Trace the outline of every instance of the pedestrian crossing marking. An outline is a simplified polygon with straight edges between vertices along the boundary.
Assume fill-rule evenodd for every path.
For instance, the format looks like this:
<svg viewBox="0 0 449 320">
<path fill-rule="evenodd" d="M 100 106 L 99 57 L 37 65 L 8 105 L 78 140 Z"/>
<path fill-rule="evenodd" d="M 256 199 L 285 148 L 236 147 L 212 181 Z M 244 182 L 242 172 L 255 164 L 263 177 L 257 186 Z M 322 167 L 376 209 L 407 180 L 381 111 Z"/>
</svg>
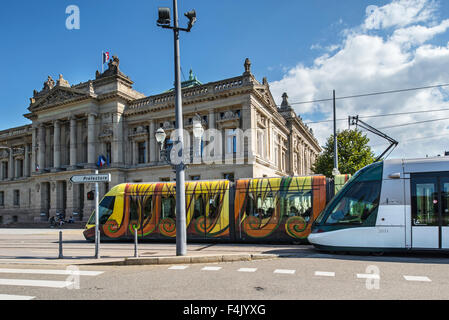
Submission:
<svg viewBox="0 0 449 320">
<path fill-rule="evenodd" d="M 188 266 L 172 266 L 167 269 L 171 270 L 183 270 L 188 268 Z"/>
<path fill-rule="evenodd" d="M 73 285 L 73 282 L 69 281 L 58 281 L 42 280 L 20 279 L 0 279 L 0 285 L 13 286 L 25 286 L 40 287 L 61 288 L 65 288 Z"/>
<path fill-rule="evenodd" d="M 320 271 L 316 271 L 315 274 L 315 276 L 333 277 L 335 277 L 335 272 L 328 272 Z"/>
<path fill-rule="evenodd" d="M 253 272 L 257 271 L 257 268 L 242 268 L 238 269 L 238 272 Z"/>
<path fill-rule="evenodd" d="M 428 277 L 422 276 L 408 276 L 404 275 L 404 278 L 408 281 L 414 281 L 427 282 L 431 282 L 431 281 Z"/>
<path fill-rule="evenodd" d="M 222 269 L 222 267 L 214 267 L 208 266 L 203 268 L 200 270 L 209 271 L 217 271 Z"/>
<path fill-rule="evenodd" d="M 22 274 L 39 274 L 60 275 L 70 275 L 91 276 L 97 276 L 105 272 L 101 271 L 92 271 L 70 270 L 59 270 L 53 269 L 55 270 L 33 269 L 0 269 L 0 273 Z"/>
<path fill-rule="evenodd" d="M 357 274 L 357 278 L 364 279 L 380 279 L 380 276 L 377 274 Z"/>
<path fill-rule="evenodd" d="M 31 300 L 36 298 L 33 296 L 28 296 L 16 295 L 0 294 L 0 301 L 9 300 Z"/>
<path fill-rule="evenodd" d="M 277 269 L 272 273 L 285 274 L 294 274 L 295 272 L 295 270 L 278 269 Z"/>
</svg>

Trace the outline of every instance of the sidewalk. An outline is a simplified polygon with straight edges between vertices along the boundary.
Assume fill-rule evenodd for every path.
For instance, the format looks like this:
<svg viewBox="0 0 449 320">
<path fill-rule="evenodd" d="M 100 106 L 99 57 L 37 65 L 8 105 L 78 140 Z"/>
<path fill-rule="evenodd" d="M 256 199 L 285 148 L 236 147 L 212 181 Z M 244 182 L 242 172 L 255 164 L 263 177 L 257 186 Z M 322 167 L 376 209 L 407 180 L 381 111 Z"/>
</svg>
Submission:
<svg viewBox="0 0 449 320">
<path fill-rule="evenodd" d="M 100 243 L 100 259 L 94 259 L 95 244 L 84 240 L 81 229 L 62 230 L 63 234 L 63 259 L 58 259 L 59 251 L 59 229 L 9 229 L 0 229 L 0 264 L 45 265 L 54 265 L 58 266 L 71 265 L 155 265 L 178 264 L 207 263 L 246 261 L 294 256 L 304 256 L 310 254 L 311 246 L 305 245 L 278 245 L 256 244 L 224 244 L 202 243 L 187 243 L 187 256 L 176 256 L 176 243 L 154 243 L 146 242 L 138 244 L 139 258 L 134 258 L 134 244 L 129 242 L 121 243 Z"/>
</svg>

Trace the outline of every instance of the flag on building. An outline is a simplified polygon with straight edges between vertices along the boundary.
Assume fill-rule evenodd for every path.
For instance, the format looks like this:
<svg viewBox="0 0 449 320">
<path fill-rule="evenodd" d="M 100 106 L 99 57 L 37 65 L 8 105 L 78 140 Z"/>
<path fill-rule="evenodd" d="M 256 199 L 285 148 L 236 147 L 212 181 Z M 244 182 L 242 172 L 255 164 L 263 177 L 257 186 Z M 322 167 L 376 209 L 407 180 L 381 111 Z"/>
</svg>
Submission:
<svg viewBox="0 0 449 320">
<path fill-rule="evenodd" d="M 109 52 L 103 52 L 103 64 L 108 62 L 110 59 L 110 57 Z"/>
<path fill-rule="evenodd" d="M 97 166 L 102 167 L 107 163 L 105 158 L 102 154 L 101 156 L 99 156 L 97 164 Z"/>
</svg>

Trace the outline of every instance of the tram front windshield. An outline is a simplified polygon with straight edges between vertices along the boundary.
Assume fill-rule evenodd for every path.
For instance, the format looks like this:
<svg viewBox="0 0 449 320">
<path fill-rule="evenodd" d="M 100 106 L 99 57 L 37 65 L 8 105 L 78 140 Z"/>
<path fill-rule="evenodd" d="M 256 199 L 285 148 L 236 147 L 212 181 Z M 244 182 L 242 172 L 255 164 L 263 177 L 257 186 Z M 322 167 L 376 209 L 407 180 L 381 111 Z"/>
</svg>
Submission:
<svg viewBox="0 0 449 320">
<path fill-rule="evenodd" d="M 115 200 L 115 196 L 105 196 L 99 204 L 99 223 L 101 224 L 105 224 L 108 219 L 113 212 Z M 88 224 L 94 225 L 95 223 L 95 209 L 92 215 L 89 220 Z"/>
<path fill-rule="evenodd" d="M 335 226 L 356 225 L 370 226 L 375 224 L 380 196 L 382 180 L 383 162 L 371 165 L 360 170 L 343 188 L 334 198 L 316 220 L 314 225 L 331 225 Z"/>
</svg>

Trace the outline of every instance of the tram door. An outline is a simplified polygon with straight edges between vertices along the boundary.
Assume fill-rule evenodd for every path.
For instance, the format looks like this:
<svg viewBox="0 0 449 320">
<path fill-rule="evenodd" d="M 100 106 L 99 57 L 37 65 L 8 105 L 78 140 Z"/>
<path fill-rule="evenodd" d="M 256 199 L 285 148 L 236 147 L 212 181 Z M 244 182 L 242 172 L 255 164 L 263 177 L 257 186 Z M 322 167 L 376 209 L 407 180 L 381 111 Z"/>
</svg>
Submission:
<svg viewBox="0 0 449 320">
<path fill-rule="evenodd" d="M 449 176 L 435 174 L 431 176 L 427 175 L 412 175 L 411 185 L 412 189 L 412 248 L 434 249 L 443 248 L 449 248 Z"/>
</svg>

